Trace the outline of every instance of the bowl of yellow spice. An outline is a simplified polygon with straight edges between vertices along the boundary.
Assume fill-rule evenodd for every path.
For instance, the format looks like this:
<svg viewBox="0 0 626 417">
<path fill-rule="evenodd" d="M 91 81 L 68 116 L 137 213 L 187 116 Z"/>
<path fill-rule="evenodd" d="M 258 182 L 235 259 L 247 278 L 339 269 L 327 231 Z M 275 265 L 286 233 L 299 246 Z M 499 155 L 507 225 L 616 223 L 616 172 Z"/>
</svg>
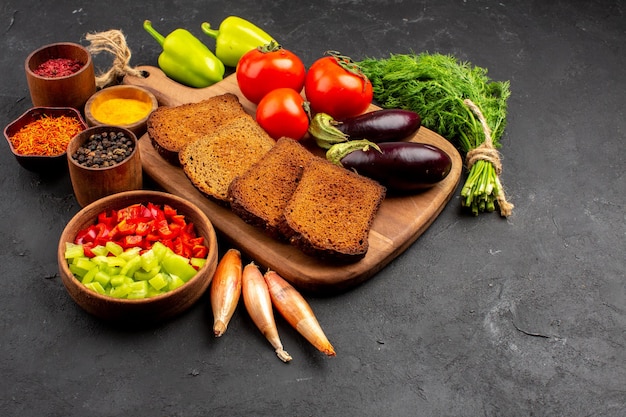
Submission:
<svg viewBox="0 0 626 417">
<path fill-rule="evenodd" d="M 156 98 L 152 93 L 145 89 L 137 86 L 125 85 L 117 85 L 102 89 L 91 96 L 85 105 L 85 117 L 89 126 L 111 125 L 122 127 L 131 131 L 139 138 L 146 132 L 147 119 L 152 112 L 159 106 Z"/>
</svg>

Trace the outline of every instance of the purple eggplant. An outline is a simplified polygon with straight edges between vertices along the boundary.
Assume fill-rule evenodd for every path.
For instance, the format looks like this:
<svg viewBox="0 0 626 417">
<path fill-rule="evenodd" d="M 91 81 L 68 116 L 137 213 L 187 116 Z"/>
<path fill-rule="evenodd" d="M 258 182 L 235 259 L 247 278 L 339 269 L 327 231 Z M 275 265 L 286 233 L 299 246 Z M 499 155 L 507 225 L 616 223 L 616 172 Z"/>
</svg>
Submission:
<svg viewBox="0 0 626 417">
<path fill-rule="evenodd" d="M 309 132 L 315 139 L 318 145 L 327 150 L 334 144 L 355 140 L 366 139 L 374 143 L 385 142 L 403 139 L 417 132 L 421 125 L 421 118 L 416 112 L 400 109 L 384 109 L 373 111 L 339 121 L 324 113 L 317 113 L 310 122 Z"/>
<path fill-rule="evenodd" d="M 385 186 L 390 192 L 403 193 L 417 192 L 430 188 L 447 177 L 452 167 L 452 161 L 449 155 L 438 147 L 428 144 L 412 142 L 387 142 L 375 144 L 368 141 L 353 141 L 334 145 L 327 153 L 327 159 L 346 168 L 373 179 Z"/>
</svg>

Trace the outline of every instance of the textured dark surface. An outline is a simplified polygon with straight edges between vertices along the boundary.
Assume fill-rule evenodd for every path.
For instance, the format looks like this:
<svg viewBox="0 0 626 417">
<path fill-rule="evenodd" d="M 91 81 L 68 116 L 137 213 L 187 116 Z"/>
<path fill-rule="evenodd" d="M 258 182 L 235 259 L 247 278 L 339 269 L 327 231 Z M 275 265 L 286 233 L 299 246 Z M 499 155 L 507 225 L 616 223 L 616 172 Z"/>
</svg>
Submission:
<svg viewBox="0 0 626 417">
<path fill-rule="evenodd" d="M 624 159 L 626 64 L 624 1 L 321 1 L 309 4 L 292 1 L 244 1 L 90 2 L 9 0 L 0 5 L 0 116 L 3 127 L 31 106 L 22 63 L 30 51 L 58 40 L 84 43 L 85 33 L 122 28 L 133 53 L 131 65 L 155 65 L 161 49 L 141 27 L 147 17 L 165 34 L 178 27 L 188 28 L 201 38 L 200 23 L 206 19 L 216 25 L 229 14 L 242 16 L 265 28 L 309 65 L 326 50 L 335 49 L 356 59 L 417 51 L 449 53 L 488 69 L 492 79 L 512 81 L 508 125 L 503 141 L 504 184 L 516 209 L 508 221 L 493 213 L 472 217 L 461 212 L 458 192 L 437 220 L 413 246 L 371 280 L 343 295 L 308 298 L 337 352 L 337 358 L 324 358 L 281 320 L 277 320 L 283 343 L 295 360 L 283 365 L 240 306 L 224 338 L 214 340 L 208 296 L 181 317 L 145 330 L 125 330 L 104 324 L 82 312 L 69 298 L 58 277 L 55 253 L 58 238 L 66 222 L 78 211 L 68 175 L 40 176 L 19 167 L 5 142 L 0 146 L 0 245 L 0 416 L 409 416 L 626 416 L 626 288 L 624 279 L 626 243 Z"/>
</svg>

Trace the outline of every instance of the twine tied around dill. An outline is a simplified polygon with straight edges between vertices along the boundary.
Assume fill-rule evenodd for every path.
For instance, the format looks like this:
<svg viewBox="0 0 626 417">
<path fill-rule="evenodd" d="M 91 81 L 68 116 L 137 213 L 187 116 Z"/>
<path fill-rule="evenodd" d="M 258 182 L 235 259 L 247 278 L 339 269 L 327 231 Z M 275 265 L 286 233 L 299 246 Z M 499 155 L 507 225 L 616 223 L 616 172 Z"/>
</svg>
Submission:
<svg viewBox="0 0 626 417">
<path fill-rule="evenodd" d="M 141 71 L 130 66 L 131 52 L 127 44 L 125 36 L 121 30 L 114 29 L 107 31 L 87 34 L 86 38 L 91 44 L 86 48 L 92 55 L 96 55 L 102 52 L 107 52 L 113 55 L 112 67 L 96 76 L 96 85 L 99 89 L 118 82 L 122 78 L 126 75 L 130 75 L 140 77 L 145 77 Z"/>
<path fill-rule="evenodd" d="M 500 208 L 500 214 L 505 217 L 509 217 L 512 213 L 514 205 L 507 200 L 502 184 L 499 177 L 502 171 L 502 164 L 500 154 L 494 146 L 490 129 L 482 112 L 478 106 L 469 99 L 465 99 L 464 103 L 477 117 L 482 127 L 485 138 L 484 142 L 475 148 L 470 150 L 466 154 L 466 163 L 468 171 L 478 160 L 483 160 L 492 164 L 496 173 L 496 179 L 497 189 L 496 200 Z"/>
</svg>

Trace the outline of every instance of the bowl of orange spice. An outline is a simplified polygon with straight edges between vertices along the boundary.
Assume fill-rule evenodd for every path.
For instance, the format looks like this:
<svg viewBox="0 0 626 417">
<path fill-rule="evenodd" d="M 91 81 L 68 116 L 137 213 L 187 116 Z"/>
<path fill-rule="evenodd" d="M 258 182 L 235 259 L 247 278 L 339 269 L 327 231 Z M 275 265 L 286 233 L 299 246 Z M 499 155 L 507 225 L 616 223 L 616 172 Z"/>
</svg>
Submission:
<svg viewBox="0 0 626 417">
<path fill-rule="evenodd" d="M 67 160 L 66 155 L 68 144 L 73 137 L 88 128 L 80 113 L 75 108 L 67 107 L 33 107 L 4 128 L 4 135 L 14 156 L 23 167 L 31 171 L 44 172 L 67 170 Z"/>
<path fill-rule="evenodd" d="M 141 87 L 128 85 L 114 85 L 100 90 L 90 97 L 85 105 L 85 117 L 89 126 L 109 125 L 122 127 L 131 131 L 139 138 L 146 132 L 148 116 L 159 106 L 156 97 L 149 91 Z"/>
</svg>

